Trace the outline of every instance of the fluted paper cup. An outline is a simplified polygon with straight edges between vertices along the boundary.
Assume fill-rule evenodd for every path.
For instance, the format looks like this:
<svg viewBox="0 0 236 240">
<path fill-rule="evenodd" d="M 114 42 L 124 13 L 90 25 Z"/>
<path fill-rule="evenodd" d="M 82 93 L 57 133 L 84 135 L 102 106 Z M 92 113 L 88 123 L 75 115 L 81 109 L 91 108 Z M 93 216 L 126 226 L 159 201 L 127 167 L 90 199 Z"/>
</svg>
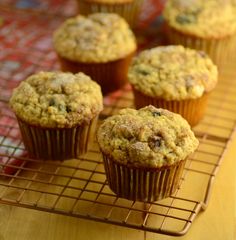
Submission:
<svg viewBox="0 0 236 240">
<path fill-rule="evenodd" d="M 18 122 L 20 129 L 24 145 L 30 156 L 37 159 L 46 160 L 64 160 L 73 158 L 77 158 L 81 155 L 87 152 L 90 141 L 92 141 L 97 120 L 97 116 L 89 122 L 70 128 L 54 128 L 56 129 L 48 128 L 42 128 L 38 126 L 34 126 L 24 122 L 18 118 Z"/>
<path fill-rule="evenodd" d="M 120 164 L 115 161 L 109 156 L 103 153 L 103 157 L 104 163 L 108 184 L 112 191 L 119 197 L 124 198 L 135 201 L 151 202 L 160 200 L 168 197 L 175 193 L 179 186 L 186 160 L 180 161 L 172 165 L 158 168 L 145 168 L 131 167 L 126 165 Z"/>
<path fill-rule="evenodd" d="M 79 13 L 83 15 L 87 15 L 93 13 L 101 12 L 102 13 L 114 13 L 118 14 L 124 18 L 128 22 L 131 27 L 135 27 L 137 25 L 139 16 L 143 2 L 143 0 L 133 0 L 120 3 L 117 3 L 116 1 L 108 3 L 96 1 L 77 0 L 79 9 Z"/>
<path fill-rule="evenodd" d="M 173 112 L 180 114 L 183 118 L 185 118 L 192 127 L 198 124 L 204 116 L 206 109 L 208 101 L 209 95 L 211 93 L 204 93 L 202 97 L 195 99 L 182 100 L 176 101 L 178 100 L 172 100 L 168 101 L 164 99 L 160 98 L 156 98 L 149 96 L 145 95 L 139 91 L 134 88 L 133 87 L 134 99 L 135 107 L 138 109 L 148 105 L 152 105 L 156 107 L 166 109 Z"/>
<path fill-rule="evenodd" d="M 84 63 L 71 61 L 66 59 L 59 56 L 58 56 L 60 63 L 62 71 L 70 72 L 75 73 L 82 72 L 88 75 L 101 86 L 103 94 L 107 94 L 108 93 L 119 89 L 127 83 L 127 75 L 129 66 L 133 57 L 135 53 L 134 52 L 123 58 L 115 61 L 111 61 L 106 63 Z"/>
<path fill-rule="evenodd" d="M 216 65 L 221 69 L 222 65 L 226 62 L 230 61 L 236 49 L 236 34 L 233 35 L 220 38 L 199 38 L 195 36 L 189 34 L 185 34 L 181 32 L 176 30 L 169 26 L 167 26 L 167 33 L 168 39 L 170 44 L 178 45 L 182 45 L 186 47 L 206 52 Z"/>
</svg>

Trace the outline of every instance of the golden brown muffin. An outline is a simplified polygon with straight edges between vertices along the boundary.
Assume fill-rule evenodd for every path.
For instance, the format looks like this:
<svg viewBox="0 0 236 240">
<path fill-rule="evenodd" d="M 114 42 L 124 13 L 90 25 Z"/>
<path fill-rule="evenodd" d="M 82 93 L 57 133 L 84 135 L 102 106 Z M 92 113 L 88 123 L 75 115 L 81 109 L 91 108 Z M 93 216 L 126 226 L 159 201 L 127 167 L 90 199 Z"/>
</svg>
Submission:
<svg viewBox="0 0 236 240">
<path fill-rule="evenodd" d="M 210 58 L 203 52 L 185 48 L 182 46 L 166 46 L 164 47 L 158 47 L 141 52 L 140 55 L 135 58 L 130 68 L 128 76 L 131 84 L 132 84 L 135 97 L 135 104 L 137 108 L 150 104 L 176 112 L 180 114 L 189 121 L 190 125 L 196 125 L 203 116 L 207 101 L 207 96 L 216 86 L 218 74 L 216 66 L 212 62 Z"/>
<path fill-rule="evenodd" d="M 198 142 L 186 121 L 179 115 L 163 109 L 158 109 L 152 106 L 148 106 L 139 110 L 129 109 L 123 109 L 118 114 L 108 118 L 104 122 L 99 128 L 97 133 L 97 137 L 100 148 L 103 155 L 108 182 L 111 188 L 118 196 L 134 200 L 149 201 L 154 201 L 168 196 L 174 192 L 179 184 L 179 182 L 186 158 L 197 148 Z"/>
<path fill-rule="evenodd" d="M 102 86 L 102 90 L 106 93 L 119 88 L 124 85 L 127 79 L 127 70 L 132 57 L 137 47 L 135 37 L 124 19 L 115 14 L 96 13 L 98 14 L 92 14 L 87 17 L 79 16 L 67 20 L 55 31 L 53 39 L 55 49 L 61 63 L 61 67 L 63 71 L 70 71 L 74 73 L 81 71 L 89 75 Z"/>
<path fill-rule="evenodd" d="M 196 49 L 203 50 L 208 53 L 215 63 L 220 64 L 228 59 L 235 47 L 236 27 L 236 7 L 232 0 L 207 0 L 209 1 L 201 0 L 168 0 L 164 10 L 164 15 L 168 28 L 169 39 L 171 44 L 179 44 Z"/>
<path fill-rule="evenodd" d="M 86 152 L 89 139 L 93 133 L 92 128 L 96 123 L 96 119 L 99 113 L 103 109 L 101 91 L 99 85 L 93 81 L 89 77 L 82 73 L 77 74 L 53 72 L 41 72 L 31 76 L 24 81 L 14 90 L 10 101 L 10 105 L 17 117 L 24 143 L 28 151 L 33 157 L 45 159 L 60 160 L 68 158 L 77 157 L 82 153 Z"/>
<path fill-rule="evenodd" d="M 117 60 L 125 57 L 136 50 L 136 41 L 132 32 L 124 19 L 115 14 L 108 14 L 98 13 L 96 14 L 92 14 L 87 17 L 79 15 L 77 17 L 71 18 L 65 21 L 54 34 L 54 44 L 56 52 L 62 57 L 72 61 L 76 61 L 86 63 L 103 63 Z"/>
</svg>

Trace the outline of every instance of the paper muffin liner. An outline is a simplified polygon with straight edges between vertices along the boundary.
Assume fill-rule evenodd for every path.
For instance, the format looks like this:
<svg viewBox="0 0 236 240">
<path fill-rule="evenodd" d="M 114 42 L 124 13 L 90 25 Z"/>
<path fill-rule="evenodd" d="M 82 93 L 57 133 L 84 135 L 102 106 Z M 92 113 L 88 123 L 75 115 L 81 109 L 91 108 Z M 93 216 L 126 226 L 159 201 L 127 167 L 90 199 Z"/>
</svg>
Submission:
<svg viewBox="0 0 236 240">
<path fill-rule="evenodd" d="M 178 45 L 182 45 L 185 47 L 193 48 L 194 49 L 201 50 L 207 53 L 216 65 L 220 68 L 223 64 L 231 59 L 236 49 L 235 45 L 236 39 L 236 34 L 222 38 L 216 39 L 206 39 L 200 38 L 187 34 L 185 34 L 176 30 L 169 26 L 167 26 L 167 33 L 168 39 L 170 44 Z"/>
<path fill-rule="evenodd" d="M 79 9 L 79 13 L 86 15 L 93 13 L 101 12 L 104 13 L 116 13 L 123 17 L 128 22 L 131 27 L 135 27 L 137 25 L 139 16 L 143 2 L 143 0 L 134 0 L 129 2 L 117 3 L 115 0 L 114 3 L 107 3 L 91 2 L 83 0 L 77 0 Z"/>
<path fill-rule="evenodd" d="M 58 128 L 54 129 L 50 128 L 42 128 L 38 126 L 33 126 L 17 118 L 21 133 L 24 145 L 30 156 L 37 159 L 46 160 L 64 160 L 73 158 L 77 158 L 81 155 L 87 152 L 89 143 L 93 140 L 94 131 L 96 126 L 97 121 L 97 117 L 94 117 L 89 123 L 83 124 L 70 128 Z"/>
<path fill-rule="evenodd" d="M 156 107 L 166 109 L 172 112 L 178 113 L 179 114 L 188 121 L 188 122 L 192 127 L 198 124 L 199 122 L 203 117 L 207 106 L 208 100 L 210 93 L 204 93 L 201 97 L 196 99 L 180 100 L 179 101 L 175 100 L 168 101 L 164 99 L 147 96 L 133 88 L 134 98 L 135 107 L 138 109 L 148 105 L 152 105 Z"/>
<path fill-rule="evenodd" d="M 74 62 L 58 56 L 60 63 L 62 71 L 68 71 L 73 73 L 82 72 L 88 75 L 101 86 L 103 94 L 106 94 L 113 91 L 117 90 L 123 86 L 127 83 L 127 79 L 128 69 L 134 55 L 134 53 L 130 54 L 124 58 L 118 60 L 105 63 L 86 63 Z"/>
<path fill-rule="evenodd" d="M 111 189 L 118 197 L 125 198 L 130 200 L 147 202 L 151 202 L 160 200 L 168 197 L 175 193 L 179 186 L 182 174 L 186 161 L 187 160 L 183 160 L 178 162 L 170 166 L 158 168 L 133 168 L 126 165 L 120 164 L 116 162 L 111 158 L 105 154 L 103 154 L 104 165 L 107 178 L 108 184 Z"/>
</svg>

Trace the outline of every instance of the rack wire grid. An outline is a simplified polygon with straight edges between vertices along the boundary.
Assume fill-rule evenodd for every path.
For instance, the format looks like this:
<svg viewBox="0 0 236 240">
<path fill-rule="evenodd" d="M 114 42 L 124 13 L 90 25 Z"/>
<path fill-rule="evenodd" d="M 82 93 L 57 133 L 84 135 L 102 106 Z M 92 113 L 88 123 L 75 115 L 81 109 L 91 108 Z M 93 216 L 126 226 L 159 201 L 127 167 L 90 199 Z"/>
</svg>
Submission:
<svg viewBox="0 0 236 240">
<path fill-rule="evenodd" d="M 29 75 L 40 70 L 52 70 L 58 68 L 55 54 L 52 49 L 51 40 L 52 31 L 60 24 L 64 17 L 44 14 L 39 14 L 35 11 L 21 11 L 4 6 L 0 6 L 2 17 L 2 26 L 0 34 L 1 45 L 0 58 L 0 165 L 0 203 L 55 213 L 127 227 L 141 230 L 170 235 L 182 235 L 186 233 L 198 214 L 207 207 L 214 179 L 223 159 L 225 151 L 234 131 L 236 118 L 235 106 L 236 102 L 236 82 L 231 81 L 236 75 L 233 70 L 235 66 L 234 62 L 224 66 L 220 77 L 219 84 L 211 96 L 206 114 L 204 118 L 194 131 L 200 142 L 199 148 L 187 161 L 179 189 L 173 196 L 157 202 L 149 203 L 136 202 L 118 198 L 109 188 L 107 184 L 101 155 L 95 140 L 92 145 L 89 152 L 81 158 L 60 162 L 40 161 L 29 158 L 22 143 L 16 119 L 8 106 L 8 100 L 13 88 Z M 104 98 L 104 110 L 100 116 L 100 122 L 107 117 L 113 115 L 123 107 L 133 107 L 133 98 L 131 90 L 129 86 Z M 150 46 L 160 41 L 152 38 L 148 42 Z M 147 32 L 149 38 L 152 31 Z M 152 34 L 156 35 L 157 29 Z"/>
</svg>

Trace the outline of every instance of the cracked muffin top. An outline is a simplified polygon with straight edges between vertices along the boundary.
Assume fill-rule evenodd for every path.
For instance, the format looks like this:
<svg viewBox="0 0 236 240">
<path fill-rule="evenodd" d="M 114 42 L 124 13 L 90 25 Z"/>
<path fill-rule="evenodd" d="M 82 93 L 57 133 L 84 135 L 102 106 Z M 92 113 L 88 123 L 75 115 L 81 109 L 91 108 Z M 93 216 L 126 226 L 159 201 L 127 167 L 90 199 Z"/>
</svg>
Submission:
<svg viewBox="0 0 236 240">
<path fill-rule="evenodd" d="M 107 118 L 99 128 L 97 133 L 97 137 L 100 148 L 103 153 L 111 157 L 115 161 L 119 163 L 134 167 L 140 167 L 151 168 L 168 166 L 185 159 L 190 154 L 194 152 L 198 145 L 198 141 L 195 136 L 186 120 L 185 120 L 178 114 L 173 113 L 167 110 L 155 108 L 151 105 L 137 110 L 128 108 L 122 110 L 116 115 Z"/>
<path fill-rule="evenodd" d="M 93 81 L 92 81 L 90 77 L 82 73 L 75 74 L 55 72 L 40 72 L 29 77 L 25 80 L 21 82 L 19 86 L 14 90 L 10 101 L 10 105 L 17 117 L 29 124 L 46 128 L 68 128 L 88 122 L 97 115 L 99 114 L 103 107 L 101 90 L 99 85 Z"/>
<path fill-rule="evenodd" d="M 236 31 L 236 0 L 168 0 L 165 7 L 163 16 L 170 26 L 181 32 L 203 38 L 222 38 L 235 33 Z"/>
<path fill-rule="evenodd" d="M 182 46 L 166 46 L 162 47 L 158 47 L 141 52 L 133 61 L 133 62 L 129 69 L 128 78 L 133 87 L 144 94 L 153 97 L 162 98 L 166 100 L 178 100 L 195 99 L 201 97 L 204 93 L 212 90 L 216 86 L 218 75 L 217 68 L 210 59 L 204 52 L 186 48 Z"/>
<path fill-rule="evenodd" d="M 56 51 L 60 56 L 72 61 L 75 61 L 87 63 L 103 63 L 117 60 L 123 58 L 132 53 L 137 49 L 136 40 L 134 35 L 126 21 L 123 18 L 116 14 L 106 13 L 96 13 L 87 16 L 87 17 L 80 15 L 65 21 L 55 32 L 53 38 L 54 46 Z"/>
</svg>

